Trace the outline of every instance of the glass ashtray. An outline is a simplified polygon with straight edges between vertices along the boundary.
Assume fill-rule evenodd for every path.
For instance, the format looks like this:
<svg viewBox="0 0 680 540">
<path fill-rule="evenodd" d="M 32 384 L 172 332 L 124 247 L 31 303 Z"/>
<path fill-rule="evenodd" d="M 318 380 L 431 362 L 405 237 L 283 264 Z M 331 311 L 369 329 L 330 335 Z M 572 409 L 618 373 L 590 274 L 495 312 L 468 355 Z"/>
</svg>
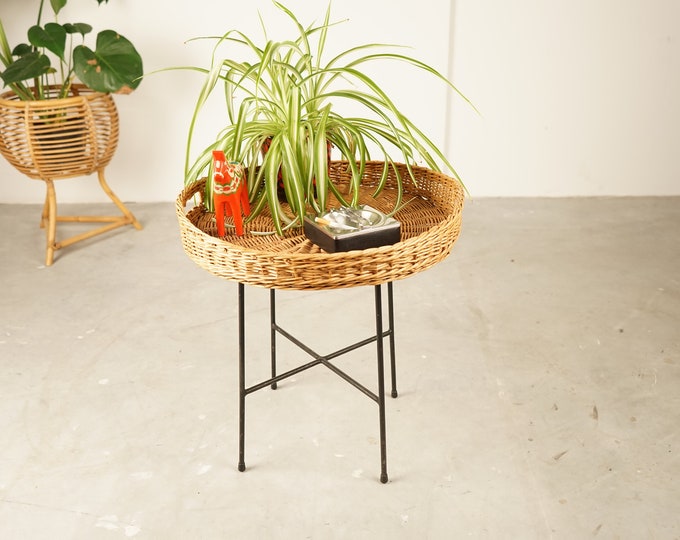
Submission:
<svg viewBox="0 0 680 540">
<path fill-rule="evenodd" d="M 348 207 L 342 207 L 331 210 L 315 218 L 315 222 L 325 227 L 331 232 L 337 234 L 345 234 L 362 230 L 371 227 L 379 226 L 385 223 L 387 216 L 367 205 L 364 205 L 356 208 Z"/>
</svg>

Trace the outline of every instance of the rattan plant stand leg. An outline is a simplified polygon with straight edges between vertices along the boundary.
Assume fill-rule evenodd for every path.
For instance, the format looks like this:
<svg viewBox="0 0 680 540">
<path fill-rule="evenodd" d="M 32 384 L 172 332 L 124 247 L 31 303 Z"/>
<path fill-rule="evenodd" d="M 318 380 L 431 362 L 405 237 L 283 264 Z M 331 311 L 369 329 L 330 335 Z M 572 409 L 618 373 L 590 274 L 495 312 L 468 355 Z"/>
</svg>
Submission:
<svg viewBox="0 0 680 540">
<path fill-rule="evenodd" d="M 55 251 L 80 241 L 88 239 L 126 225 L 132 225 L 138 230 L 142 229 L 141 225 L 130 211 L 115 194 L 108 185 L 105 178 L 104 169 L 99 169 L 97 172 L 99 183 L 102 189 L 123 215 L 117 216 L 59 216 L 57 212 L 56 192 L 53 180 L 49 179 L 44 180 L 47 188 L 46 199 L 41 218 L 41 227 L 46 229 L 46 267 L 53 264 Z M 56 239 L 57 222 L 101 223 L 107 224 L 60 241 Z"/>
<path fill-rule="evenodd" d="M 271 378 L 251 386 L 246 386 L 245 363 L 246 359 L 245 344 L 245 284 L 238 283 L 239 381 L 239 453 L 238 470 L 242 472 L 246 470 L 245 459 L 245 400 L 247 395 L 267 387 L 276 390 L 278 382 L 317 365 L 323 365 L 378 404 L 379 416 L 380 448 L 381 466 L 380 483 L 388 483 L 385 407 L 384 339 L 389 337 L 390 351 L 391 383 L 391 394 L 395 399 L 398 395 L 396 387 L 396 367 L 394 337 L 393 294 L 392 282 L 387 284 L 388 326 L 384 329 L 383 316 L 382 285 L 375 285 L 375 335 L 326 355 L 320 355 L 281 327 L 276 320 L 276 289 L 270 289 L 271 370 Z M 370 390 L 335 365 L 331 361 L 338 357 L 375 342 L 376 344 L 378 393 Z M 277 374 L 276 341 L 277 334 L 283 336 L 312 357 L 311 361 L 281 374 Z"/>
</svg>

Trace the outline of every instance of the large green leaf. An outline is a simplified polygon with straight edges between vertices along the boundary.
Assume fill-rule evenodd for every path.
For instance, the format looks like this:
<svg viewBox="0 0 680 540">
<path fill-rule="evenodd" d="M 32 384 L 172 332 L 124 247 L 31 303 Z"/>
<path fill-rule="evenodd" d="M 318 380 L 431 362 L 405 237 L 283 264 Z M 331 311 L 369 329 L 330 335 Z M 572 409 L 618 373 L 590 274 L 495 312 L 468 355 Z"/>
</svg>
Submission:
<svg viewBox="0 0 680 540">
<path fill-rule="evenodd" d="M 23 43 L 16 46 L 11 52 L 11 56 L 23 56 L 30 53 L 34 52 L 33 47 L 25 43 Z"/>
<path fill-rule="evenodd" d="M 1 75 L 4 82 L 7 85 L 39 77 L 48 72 L 50 68 L 50 61 L 48 57 L 38 52 L 33 52 L 23 56 L 10 65 Z"/>
<path fill-rule="evenodd" d="M 44 28 L 37 25 L 31 27 L 28 31 L 28 37 L 31 44 L 39 48 L 45 48 L 57 55 L 61 60 L 65 60 L 64 56 L 66 40 L 66 31 L 62 25 L 55 23 L 47 23 Z"/>
<path fill-rule="evenodd" d="M 141 57 L 130 41 L 113 30 L 104 30 L 98 34 L 95 52 L 83 45 L 76 47 L 73 52 L 74 66 L 77 77 L 86 85 L 96 91 L 107 92 L 130 93 L 140 84 L 143 73 L 142 61 Z"/>
<path fill-rule="evenodd" d="M 67 1 L 68 0 L 50 0 L 50 3 L 52 7 L 55 14 L 55 15 L 58 14 L 61 9 L 66 5 Z"/>
<path fill-rule="evenodd" d="M 84 36 L 92 31 L 92 26 L 88 24 L 84 23 L 77 23 L 73 24 L 71 23 L 67 23 L 63 25 L 65 30 L 69 34 L 74 34 L 78 33 Z"/>
</svg>

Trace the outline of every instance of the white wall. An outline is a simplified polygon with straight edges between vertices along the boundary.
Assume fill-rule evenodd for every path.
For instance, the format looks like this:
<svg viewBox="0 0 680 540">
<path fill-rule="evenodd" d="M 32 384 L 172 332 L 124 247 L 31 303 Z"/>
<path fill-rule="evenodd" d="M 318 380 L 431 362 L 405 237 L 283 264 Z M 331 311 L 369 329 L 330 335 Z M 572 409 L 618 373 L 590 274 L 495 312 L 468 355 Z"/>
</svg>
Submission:
<svg viewBox="0 0 680 540">
<path fill-rule="evenodd" d="M 422 0 L 334 0 L 334 19 L 351 19 L 332 32 L 331 49 L 370 41 L 409 44 L 412 54 L 449 73 L 458 86 L 475 102 L 482 115 L 477 115 L 428 79 L 395 66 L 381 68 L 375 73 L 409 115 L 447 151 L 473 195 L 577 195 L 680 194 L 680 166 L 675 158 L 680 127 L 680 34 L 680 3 L 675 0 L 511 0 Z M 126 201 L 171 201 L 181 189 L 186 131 L 201 78 L 185 71 L 149 75 L 133 95 L 116 97 L 121 117 L 121 141 L 106 175 L 115 191 Z M 159 0 L 113 0 L 99 8 L 94 0 L 70 0 L 60 21 L 88 21 L 98 30 L 108 27 L 121 31 L 138 46 L 148 72 L 168 66 L 209 63 L 209 47 L 204 43 L 184 44 L 186 38 L 221 33 L 236 26 L 259 37 L 258 8 L 268 22 L 281 20 L 269 0 L 197 0 L 175 3 Z M 28 180 L 2 160 L 0 164 L 0 202 L 40 202 L 45 191 L 42 182 Z M 33 17 L 37 0 L 2 0 L 1 16 L 12 41 L 19 41 Z M 58 185 L 59 202 L 104 201 L 91 179 L 66 180 Z M 327 3 L 314 0 L 290 0 L 286 3 L 306 22 L 322 18 Z M 212 138 L 217 121 L 203 130 L 205 141 Z M 282 38 L 286 32 L 273 28 L 271 37 Z"/>
<path fill-rule="evenodd" d="M 235 26 L 261 41 L 262 32 L 258 17 L 258 9 L 267 23 L 270 38 L 283 39 L 295 31 L 269 0 L 195 0 L 175 3 L 164 0 L 110 0 L 109 4 L 98 7 L 94 0 L 69 0 L 60 22 L 80 20 L 94 21 L 95 31 L 111 26 L 134 42 L 144 58 L 146 73 L 170 66 L 209 64 L 211 47 L 206 42 L 184 43 L 189 38 L 205 35 L 221 35 Z M 166 72 L 148 76 L 131 96 L 116 96 L 121 121 L 121 138 L 117 152 L 106 172 L 110 185 L 124 201 L 173 201 L 182 187 L 186 134 L 202 77 L 192 72 Z M 404 0 L 335 0 L 332 12 L 333 20 L 350 19 L 329 32 L 328 51 L 371 42 L 408 44 L 414 48 L 408 52 L 445 72 L 449 63 L 448 36 L 450 4 L 448 0 L 427 0 L 423 6 Z M 388 87 L 408 116 L 414 118 L 439 144 L 444 145 L 446 117 L 438 110 L 446 98 L 445 85 L 439 85 L 433 94 L 425 94 L 422 89 L 432 78 L 421 75 L 413 79 L 414 70 L 406 71 L 403 65 L 393 63 L 386 67 L 376 66 L 375 77 Z M 26 179 L 1 159 L 0 168 L 0 202 L 39 202 L 44 195 L 43 182 Z M 67 180 L 56 185 L 59 202 L 104 200 L 96 189 L 96 178 Z M 8 31 L 17 30 L 12 40 L 24 39 L 19 30 L 28 27 L 26 22 L 19 28 L 11 28 L 7 21 L 12 17 L 26 21 L 34 17 L 26 4 L 37 5 L 37 0 L 2 0 L 2 18 Z M 287 4 L 305 24 L 323 20 L 328 2 L 312 0 L 287 0 Z M 221 117 L 211 125 L 205 121 L 204 140 L 212 141 L 219 127 L 224 125 Z"/>
<path fill-rule="evenodd" d="M 680 2 L 675 0 L 455 0 L 452 77 L 473 99 L 482 114 L 481 118 L 456 105 L 451 121 L 449 150 L 473 195 L 518 195 L 535 196 L 680 194 Z"/>
</svg>

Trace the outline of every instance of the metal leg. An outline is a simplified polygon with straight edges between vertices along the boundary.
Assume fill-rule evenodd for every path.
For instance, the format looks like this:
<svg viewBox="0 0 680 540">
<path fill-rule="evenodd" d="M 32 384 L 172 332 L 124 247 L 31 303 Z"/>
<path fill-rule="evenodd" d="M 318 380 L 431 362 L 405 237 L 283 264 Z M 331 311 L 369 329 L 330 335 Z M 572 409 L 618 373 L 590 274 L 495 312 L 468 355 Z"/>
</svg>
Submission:
<svg viewBox="0 0 680 540">
<path fill-rule="evenodd" d="M 394 316 L 393 301 L 393 283 L 389 281 L 387 285 L 388 295 L 388 308 L 389 330 L 390 353 L 391 375 L 391 397 L 394 398 L 398 397 L 396 381 L 396 364 L 395 341 Z"/>
<path fill-rule="evenodd" d="M 247 395 L 270 386 L 274 390 L 278 382 L 320 364 L 325 366 L 377 403 L 379 407 L 379 421 L 381 464 L 380 483 L 388 483 L 386 448 L 386 428 L 384 338 L 390 336 L 390 342 L 392 385 L 392 396 L 396 398 L 396 371 L 395 367 L 393 298 L 392 283 L 388 283 L 388 307 L 389 329 L 383 330 L 382 285 L 375 286 L 375 318 L 376 322 L 375 335 L 328 354 L 320 355 L 278 325 L 276 318 L 276 294 L 274 289 L 270 289 L 270 314 L 271 378 L 246 388 L 245 370 L 245 284 L 238 283 L 239 373 L 239 456 L 238 471 L 245 471 L 245 400 Z M 375 342 L 377 348 L 378 390 L 377 394 L 367 388 L 343 371 L 332 362 L 335 358 Z M 276 344 L 276 334 L 280 334 L 311 356 L 314 360 L 277 375 Z"/>
<path fill-rule="evenodd" d="M 376 336 L 380 337 L 376 340 L 377 348 L 378 380 L 378 395 L 380 434 L 381 468 L 380 483 L 388 483 L 386 449 L 386 431 L 385 408 L 384 371 L 383 338 L 382 309 L 382 291 L 380 285 L 375 285 L 375 305 L 376 327 Z"/>
<path fill-rule="evenodd" d="M 244 457 L 245 451 L 245 399 L 246 395 L 245 384 L 245 299 L 244 284 L 238 283 L 238 307 L 239 355 L 239 458 L 238 469 L 241 473 L 246 469 Z"/>
<path fill-rule="evenodd" d="M 270 324 L 271 362 L 271 376 L 273 380 L 276 376 L 276 337 L 277 331 L 276 331 L 275 298 L 275 289 L 270 289 Z M 271 389 L 275 390 L 278 386 L 275 380 L 271 385 Z"/>
</svg>

